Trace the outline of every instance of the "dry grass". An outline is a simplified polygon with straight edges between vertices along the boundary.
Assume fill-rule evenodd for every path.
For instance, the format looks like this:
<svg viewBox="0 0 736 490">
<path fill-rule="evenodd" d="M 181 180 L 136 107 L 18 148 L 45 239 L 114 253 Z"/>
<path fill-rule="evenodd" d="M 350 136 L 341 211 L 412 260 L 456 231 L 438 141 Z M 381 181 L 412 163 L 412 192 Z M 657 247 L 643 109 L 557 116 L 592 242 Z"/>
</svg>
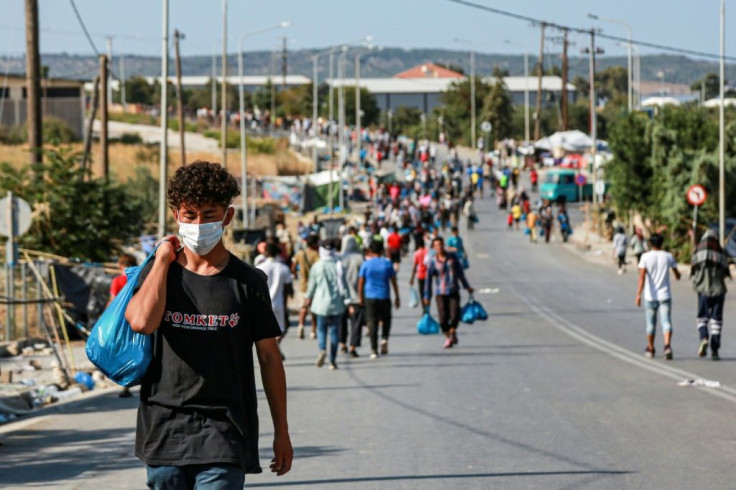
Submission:
<svg viewBox="0 0 736 490">
<path fill-rule="evenodd" d="M 159 164 L 157 148 L 144 145 L 131 145 L 119 143 L 111 143 L 109 147 L 110 173 L 114 180 L 124 181 L 133 176 L 137 165 L 147 165 L 153 175 L 158 175 L 158 168 Z M 309 160 L 302 158 L 285 148 L 279 148 L 274 155 L 257 154 L 248 156 L 248 174 L 257 176 L 300 175 L 312 172 L 312 164 Z M 7 162 L 17 168 L 24 166 L 29 160 L 28 145 L 0 145 L 0 161 Z M 227 157 L 226 166 L 233 175 L 240 177 L 240 154 L 236 151 L 229 151 Z M 201 152 L 187 152 L 187 161 L 203 160 L 219 162 L 221 158 L 221 153 Z M 102 176 L 102 169 L 99 164 L 100 158 L 100 145 L 95 142 L 92 146 L 92 171 L 95 176 Z M 169 150 L 169 175 L 181 165 L 181 159 L 178 150 Z M 81 153 L 82 143 L 68 145 Z"/>
</svg>

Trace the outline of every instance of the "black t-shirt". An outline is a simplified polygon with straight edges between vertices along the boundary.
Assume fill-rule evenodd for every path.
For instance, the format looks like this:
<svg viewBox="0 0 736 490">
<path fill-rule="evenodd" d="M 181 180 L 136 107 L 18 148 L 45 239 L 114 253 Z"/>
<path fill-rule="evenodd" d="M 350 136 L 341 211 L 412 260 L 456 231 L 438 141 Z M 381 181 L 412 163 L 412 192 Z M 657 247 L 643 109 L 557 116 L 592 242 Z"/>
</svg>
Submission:
<svg viewBox="0 0 736 490">
<path fill-rule="evenodd" d="M 253 360 L 253 343 L 263 339 L 279 336 L 281 332 L 272 310 L 265 273 L 244 263 L 231 254 L 228 266 L 217 275 L 203 276 L 187 270 L 175 261 L 168 270 L 165 312 L 160 326 L 153 336 L 153 359 L 141 385 L 141 400 L 138 412 L 135 450 L 136 456 L 149 465 L 181 466 L 185 465 L 223 463 L 240 466 L 248 473 L 259 473 L 257 400 Z M 142 270 L 138 288 L 151 268 Z"/>
</svg>

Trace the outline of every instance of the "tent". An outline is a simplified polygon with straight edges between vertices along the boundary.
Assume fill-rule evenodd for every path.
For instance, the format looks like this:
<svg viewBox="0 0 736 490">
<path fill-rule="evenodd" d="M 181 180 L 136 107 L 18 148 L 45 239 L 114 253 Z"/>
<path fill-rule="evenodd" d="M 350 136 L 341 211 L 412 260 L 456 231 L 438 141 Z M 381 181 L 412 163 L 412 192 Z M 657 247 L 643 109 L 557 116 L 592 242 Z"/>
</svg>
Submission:
<svg viewBox="0 0 736 490">
<path fill-rule="evenodd" d="M 548 151 L 552 151 L 556 148 L 561 148 L 566 151 L 577 152 L 582 152 L 590 149 L 593 143 L 591 138 L 586 134 L 578 130 L 566 131 L 557 132 L 547 137 L 538 140 L 533 146 L 537 149 Z"/>
<path fill-rule="evenodd" d="M 703 103 L 703 107 L 711 108 L 720 107 L 720 98 L 716 97 L 708 100 Z M 727 107 L 732 106 L 736 106 L 736 98 L 724 98 L 724 106 Z"/>
<path fill-rule="evenodd" d="M 662 107 L 668 105 L 680 106 L 681 102 L 677 99 L 673 97 L 661 96 L 655 96 L 644 99 L 641 103 L 642 106 L 648 107 L 655 106 Z"/>
<path fill-rule="evenodd" d="M 338 170 L 333 172 L 326 170 L 306 176 L 303 190 L 301 207 L 303 212 L 308 212 L 328 206 L 329 201 L 330 189 L 332 192 L 332 201 L 333 207 L 338 206 L 341 180 Z"/>
</svg>

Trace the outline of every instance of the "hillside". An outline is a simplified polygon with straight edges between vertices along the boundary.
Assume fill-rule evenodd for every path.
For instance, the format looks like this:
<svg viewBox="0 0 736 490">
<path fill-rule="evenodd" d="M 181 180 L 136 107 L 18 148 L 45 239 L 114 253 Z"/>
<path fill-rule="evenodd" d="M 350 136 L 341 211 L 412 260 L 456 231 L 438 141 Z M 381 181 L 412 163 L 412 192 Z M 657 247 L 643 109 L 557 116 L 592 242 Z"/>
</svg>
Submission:
<svg viewBox="0 0 736 490">
<path fill-rule="evenodd" d="M 430 61 L 462 67 L 465 72 L 469 72 L 469 57 L 466 51 L 434 49 L 416 49 L 386 48 L 381 51 L 366 53 L 362 58 L 361 73 L 362 77 L 386 77 L 425 62 Z M 642 80 L 658 80 L 658 72 L 662 71 L 666 82 L 690 84 L 708 73 L 718 73 L 717 62 L 691 59 L 683 56 L 661 55 L 648 55 L 641 58 Z M 50 76 L 89 79 L 97 73 L 97 60 L 94 56 L 62 54 L 42 54 L 42 64 L 49 67 Z M 513 75 L 523 75 L 523 55 L 476 54 L 476 69 L 480 75 L 489 75 L 496 64 L 506 69 Z M 272 72 L 272 57 L 275 61 L 273 71 L 277 76 L 281 73 L 280 56 L 272 56 L 272 52 L 260 51 L 245 53 L 245 69 L 247 75 L 267 75 Z M 160 58 L 126 55 L 125 60 L 126 76 L 141 75 L 150 76 L 159 74 Z M 316 50 L 298 50 L 288 52 L 288 74 L 301 74 L 312 78 L 312 56 Z M 210 75 L 212 59 L 208 56 L 183 56 L 182 61 L 184 75 Z M 570 57 L 570 80 L 579 75 L 588 78 L 588 57 Z M 0 72 L 20 73 L 24 71 L 24 59 L 20 57 L 0 60 Z M 626 66 L 626 57 L 603 56 L 598 58 L 597 68 L 602 69 L 611 66 Z M 320 80 L 327 76 L 327 55 L 320 59 Z M 545 67 L 560 64 L 560 55 L 545 57 Z M 736 79 L 736 65 L 727 65 L 726 76 L 730 81 Z M 237 71 L 237 57 L 233 53 L 228 60 L 231 75 Z M 352 77 L 355 58 L 351 57 L 347 72 Z M 119 58 L 114 57 L 113 70 L 116 74 L 119 70 Z M 530 56 L 530 71 L 532 71 L 537 57 Z"/>
</svg>

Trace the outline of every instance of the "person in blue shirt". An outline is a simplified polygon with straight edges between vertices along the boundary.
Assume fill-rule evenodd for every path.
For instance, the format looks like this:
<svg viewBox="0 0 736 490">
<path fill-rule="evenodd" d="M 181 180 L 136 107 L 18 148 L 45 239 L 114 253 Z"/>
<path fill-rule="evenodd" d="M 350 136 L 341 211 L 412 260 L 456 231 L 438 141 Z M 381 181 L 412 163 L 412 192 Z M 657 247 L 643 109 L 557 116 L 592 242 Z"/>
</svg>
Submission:
<svg viewBox="0 0 736 490">
<path fill-rule="evenodd" d="M 372 352 L 370 358 L 374 359 L 378 358 L 378 323 L 382 323 L 381 340 L 381 355 L 388 355 L 388 342 L 392 320 L 390 286 L 394 291 L 395 300 L 394 305 L 397 310 L 400 306 L 400 300 L 398 286 L 396 278 L 396 273 L 391 262 L 383 256 L 384 252 L 382 241 L 372 240 L 366 255 L 366 259 L 360 267 L 359 274 L 358 290 L 360 306 L 365 308 L 366 320 L 369 328 Z"/>
</svg>

